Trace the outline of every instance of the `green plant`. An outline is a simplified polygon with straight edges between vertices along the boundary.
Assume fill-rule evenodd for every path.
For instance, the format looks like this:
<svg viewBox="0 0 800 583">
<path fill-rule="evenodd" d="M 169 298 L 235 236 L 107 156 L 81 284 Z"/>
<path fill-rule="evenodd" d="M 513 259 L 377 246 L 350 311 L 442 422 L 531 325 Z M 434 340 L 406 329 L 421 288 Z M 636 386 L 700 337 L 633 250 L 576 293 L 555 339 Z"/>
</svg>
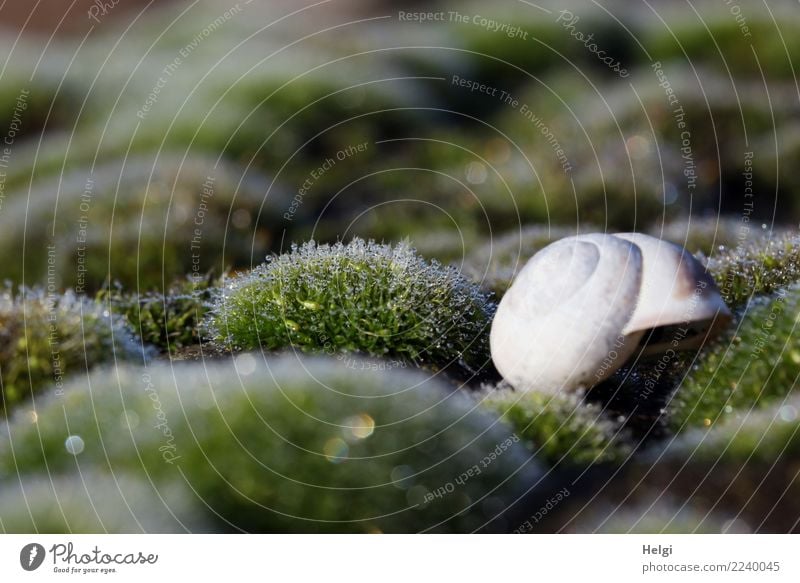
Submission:
<svg viewBox="0 0 800 583">
<path fill-rule="evenodd" d="M 120 286 L 103 288 L 96 296 L 96 300 L 102 305 L 110 308 L 113 313 L 121 314 L 144 342 L 153 346 L 166 353 L 201 343 L 200 324 L 208 311 L 218 280 L 208 274 L 200 278 L 188 277 L 174 282 L 164 293 L 150 292 L 141 295 L 124 291 Z"/>
<path fill-rule="evenodd" d="M 0 474 L 63 473 L 80 462 L 151 479 L 156 487 L 183 478 L 206 504 L 218 530 L 241 529 L 262 532 L 467 531 L 508 527 L 503 521 L 490 525 L 542 478 L 539 465 L 505 423 L 478 407 L 470 397 L 419 371 L 405 371 L 388 361 L 285 356 L 269 360 L 261 353 L 243 353 L 232 359 L 210 363 L 159 364 L 145 368 L 121 366 L 70 382 L 61 396 L 52 394 L 37 403 L 36 412 L 20 410 L 0 437 Z"/>
<path fill-rule="evenodd" d="M 221 162 L 215 166 L 214 159 L 200 156 L 183 157 L 169 153 L 130 157 L 94 167 L 75 168 L 52 182 L 45 180 L 36 181 L 23 196 L 9 197 L 0 216 L 0 249 L 18 251 L 6 261 L 4 275 L 15 283 L 42 284 L 54 282 L 58 289 L 73 288 L 79 293 L 92 293 L 110 281 L 144 292 L 164 288 L 165 284 L 188 273 L 222 272 L 230 266 L 249 267 L 267 253 L 280 216 L 289 205 L 280 188 L 272 189 L 265 204 L 266 177 L 235 164 Z M 40 226 L 52 225 L 44 238 Z"/>
<path fill-rule="evenodd" d="M 658 444 L 615 471 L 612 477 L 598 473 L 586 475 L 585 483 L 578 483 L 576 487 L 588 487 L 593 504 L 568 507 L 563 514 L 570 522 L 564 529 L 573 532 L 645 532 L 763 532 L 772 533 L 793 532 L 797 527 L 796 497 L 800 494 L 797 477 L 797 457 L 800 450 L 800 397 L 792 395 L 761 408 L 734 412 L 709 427 L 698 427 Z M 550 525 L 550 529 L 558 529 L 561 525 Z"/>
<path fill-rule="evenodd" d="M 608 418 L 600 407 L 583 401 L 582 395 L 560 393 L 552 395 L 533 392 L 519 393 L 504 388 L 488 394 L 482 401 L 482 405 L 499 415 L 515 429 L 516 433 L 522 436 L 535 455 L 555 466 L 574 464 L 588 464 L 610 461 L 620 462 L 630 455 L 632 448 L 626 440 L 621 424 Z"/>
<path fill-rule="evenodd" d="M 794 340 L 798 320 L 800 316 L 800 287 L 793 286 L 772 296 L 752 300 L 743 311 L 739 321 L 732 325 L 729 331 L 702 352 L 677 389 L 667 407 L 669 424 L 673 431 L 680 432 L 694 426 L 702 425 L 709 426 L 733 415 L 738 415 L 784 397 L 794 390 L 800 370 L 800 351 L 796 348 Z"/>
<path fill-rule="evenodd" d="M 495 307 L 481 292 L 452 269 L 423 259 L 406 244 L 391 246 L 355 239 L 348 244 L 320 245 L 311 242 L 267 262 L 251 272 L 226 281 L 209 319 L 209 326 L 217 343 L 240 350 L 259 348 L 274 350 L 293 348 L 313 352 L 361 352 L 377 356 L 391 356 L 421 365 L 459 370 L 474 376 L 489 365 L 488 330 Z"/>
<path fill-rule="evenodd" d="M 46 385 L 53 384 L 60 390 L 67 378 L 102 363 L 114 360 L 132 360 L 145 358 L 149 352 L 141 346 L 137 347 L 129 328 L 112 317 L 100 306 L 69 293 L 64 295 L 50 294 L 40 290 L 23 290 L 16 294 L 7 288 L 0 296 L 0 376 L 2 380 L 2 405 L 7 409 L 16 405 Z"/>
<path fill-rule="evenodd" d="M 727 304 L 733 308 L 740 307 L 753 297 L 772 293 L 777 290 L 800 280 L 800 237 L 789 233 L 780 233 L 752 239 L 736 246 L 720 250 L 708 260 L 707 268 L 716 281 Z"/>
</svg>

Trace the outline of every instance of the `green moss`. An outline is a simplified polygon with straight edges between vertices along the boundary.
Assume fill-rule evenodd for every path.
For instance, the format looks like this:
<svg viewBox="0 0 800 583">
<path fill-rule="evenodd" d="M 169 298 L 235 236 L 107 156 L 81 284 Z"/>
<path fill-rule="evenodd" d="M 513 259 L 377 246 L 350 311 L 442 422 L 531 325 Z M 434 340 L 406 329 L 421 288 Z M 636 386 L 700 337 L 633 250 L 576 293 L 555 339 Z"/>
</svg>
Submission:
<svg viewBox="0 0 800 583">
<path fill-rule="evenodd" d="M 58 475 L 37 474 L 16 476 L 6 481 L 0 491 L 0 532 L 24 534 L 36 533 L 67 534 L 124 533 L 173 533 L 204 531 L 208 527 L 198 519 L 201 515 L 192 504 L 198 503 L 189 489 L 177 481 L 155 488 L 145 480 L 133 477 L 123 472 L 108 473 L 83 466 L 80 472 Z"/>
<path fill-rule="evenodd" d="M 727 333 L 703 351 L 677 390 L 668 406 L 669 425 L 678 433 L 696 425 L 712 425 L 725 419 L 784 397 L 793 390 L 800 371 L 800 352 L 794 346 L 797 322 L 800 317 L 800 288 L 795 286 L 778 292 L 775 296 L 751 301 L 744 310 L 740 318 Z"/>
<path fill-rule="evenodd" d="M 665 12 L 663 16 L 667 23 L 651 19 L 652 26 L 643 27 L 639 34 L 641 40 L 654 60 L 664 60 L 671 59 L 709 65 L 719 69 L 723 67 L 723 58 L 738 77 L 751 76 L 760 79 L 763 74 L 772 79 L 779 77 L 793 79 L 792 57 L 800 48 L 798 37 L 800 26 L 794 5 L 777 3 L 768 10 L 760 10 L 753 6 L 742 7 L 743 22 L 739 21 L 729 10 L 710 3 L 698 6 L 699 16 L 691 11 Z"/>
<path fill-rule="evenodd" d="M 800 408 L 800 398 L 796 395 L 788 395 L 785 399 L 777 401 L 767 407 L 752 409 L 745 408 L 731 413 L 724 421 L 709 428 L 693 429 L 665 446 L 665 454 L 672 459 L 690 459 L 695 462 L 732 464 L 755 463 L 770 464 L 780 459 L 791 460 L 800 449 L 800 435 L 798 419 Z"/>
<path fill-rule="evenodd" d="M 97 294 L 96 299 L 101 305 L 110 308 L 112 312 L 123 316 L 132 328 L 144 342 L 157 348 L 163 352 L 171 352 L 176 349 L 181 349 L 201 343 L 200 325 L 209 309 L 215 288 L 219 285 L 219 280 L 207 275 L 200 278 L 191 277 L 175 281 L 164 294 L 149 292 L 141 295 L 124 291 L 121 287 L 107 287 Z"/>
<path fill-rule="evenodd" d="M 189 273 L 223 272 L 229 266 L 250 266 L 264 256 L 272 243 L 280 216 L 290 204 L 278 188 L 265 197 L 268 180 L 259 174 L 222 161 L 215 167 L 213 159 L 162 154 L 127 158 L 93 168 L 75 169 L 53 182 L 43 181 L 36 183 L 31 194 L 9 197 L 0 216 L 0 248 L 12 254 L 6 263 L 4 274 L 14 282 L 21 282 L 23 268 L 27 285 L 43 283 L 51 276 L 57 287 L 71 287 L 80 292 L 92 292 L 112 280 L 143 293 Z"/>
<path fill-rule="evenodd" d="M 604 532 L 632 528 L 638 532 L 643 528 L 673 532 L 751 532 L 782 533 L 796 531 L 798 516 L 796 502 L 800 490 L 797 478 L 797 462 L 800 444 L 798 415 L 800 400 L 796 394 L 755 410 L 742 409 L 733 412 L 708 428 L 696 428 L 656 445 L 609 476 L 600 474 L 587 475 L 584 483 L 577 483 L 576 488 L 586 487 L 585 497 L 592 496 L 592 505 L 586 505 L 576 498 L 576 505 L 564 509 L 563 515 L 569 523 L 567 530 L 577 532 L 600 530 Z"/>
<path fill-rule="evenodd" d="M 692 253 L 714 258 L 728 253 L 730 248 L 734 248 L 741 244 L 752 244 L 763 237 L 764 231 L 743 223 L 740 218 L 721 216 L 714 216 L 702 217 L 689 216 L 680 218 L 666 223 L 655 225 L 648 230 L 648 234 L 682 246 Z"/>
<path fill-rule="evenodd" d="M 740 307 L 753 297 L 770 293 L 800 280 L 800 237 L 790 233 L 764 236 L 721 250 L 708 260 L 707 265 L 708 271 L 715 279 L 727 304 L 733 308 Z"/>
<path fill-rule="evenodd" d="M 51 383 L 60 388 L 68 376 L 75 376 L 78 372 L 111 360 L 133 360 L 142 358 L 148 353 L 134 343 L 130 329 L 113 319 L 98 305 L 77 298 L 73 295 L 49 295 L 40 290 L 25 291 L 15 294 L 7 289 L 0 296 L 0 374 L 2 378 L 2 403 L 6 409 L 13 407 Z"/>
<path fill-rule="evenodd" d="M 69 384 L 62 396 L 53 395 L 37 402 L 35 424 L 30 411 L 20 410 L 8 426 L 8 435 L 0 434 L 0 474 L 29 473 L 47 469 L 57 473 L 85 463 L 149 477 L 157 487 L 183 476 L 217 521 L 217 528 L 269 532 L 413 532 L 417 531 L 468 532 L 480 528 L 514 504 L 518 496 L 536 484 L 541 475 L 538 465 L 505 424 L 476 406 L 472 399 L 419 371 L 405 371 L 386 361 L 284 357 L 267 361 L 261 353 L 246 353 L 224 362 L 158 365 L 146 369 L 126 367 L 106 370 Z M 84 450 L 75 456 L 65 449 L 65 438 L 79 435 Z M 502 520 L 490 528 L 507 528 Z M 477 471 L 461 476 L 477 465 Z"/>
<path fill-rule="evenodd" d="M 488 331 L 495 306 L 475 287 L 449 268 L 424 260 L 404 243 L 393 247 L 355 239 L 350 244 L 322 245 L 309 243 L 271 260 L 253 271 L 225 282 L 223 294 L 216 302 L 208 324 L 217 343 L 239 349 L 261 348 L 271 350 L 290 348 L 313 352 L 361 352 L 377 356 L 393 356 L 413 363 L 477 374 L 489 365 Z"/>
<path fill-rule="evenodd" d="M 520 394 L 510 390 L 500 390 L 489 394 L 481 403 L 498 414 L 515 429 L 516 433 L 523 437 L 530 449 L 539 457 L 553 465 L 588 464 L 610 461 L 622 461 L 630 454 L 632 449 L 625 439 L 621 424 L 607 418 L 601 407 L 585 403 L 580 395 L 568 394 L 550 395 L 532 392 Z"/>
</svg>

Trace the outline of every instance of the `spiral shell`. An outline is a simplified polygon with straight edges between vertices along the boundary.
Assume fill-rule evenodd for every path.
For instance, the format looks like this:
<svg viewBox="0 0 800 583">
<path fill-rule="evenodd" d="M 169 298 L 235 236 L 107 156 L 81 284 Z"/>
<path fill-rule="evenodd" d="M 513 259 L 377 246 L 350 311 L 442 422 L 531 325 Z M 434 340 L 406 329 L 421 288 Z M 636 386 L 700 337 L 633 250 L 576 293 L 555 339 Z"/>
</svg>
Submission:
<svg viewBox="0 0 800 583">
<path fill-rule="evenodd" d="M 657 352 L 668 346 L 678 350 L 695 345 L 719 329 L 731 317 L 714 283 L 696 259 L 680 247 L 641 234 L 590 234 L 562 239 L 541 250 L 525 265 L 500 303 L 492 325 L 490 340 L 493 361 L 504 378 L 518 389 L 551 392 L 596 384 L 614 373 L 638 350 L 648 353 Z"/>
</svg>

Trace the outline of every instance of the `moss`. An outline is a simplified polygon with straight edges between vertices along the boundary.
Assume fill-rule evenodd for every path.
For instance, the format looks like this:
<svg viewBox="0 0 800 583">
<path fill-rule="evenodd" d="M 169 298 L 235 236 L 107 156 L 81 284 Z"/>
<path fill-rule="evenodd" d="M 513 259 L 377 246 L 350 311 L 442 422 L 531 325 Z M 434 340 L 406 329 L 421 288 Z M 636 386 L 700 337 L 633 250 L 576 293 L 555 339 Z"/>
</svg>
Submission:
<svg viewBox="0 0 800 583">
<path fill-rule="evenodd" d="M 209 275 L 197 278 L 191 277 L 175 281 L 165 293 L 149 292 L 142 294 L 127 292 L 121 287 L 107 287 L 99 292 L 95 299 L 114 313 L 122 315 L 133 329 L 144 342 L 166 353 L 196 345 L 201 343 L 200 325 L 209 310 L 214 292 L 220 280 Z"/>
<path fill-rule="evenodd" d="M 797 475 L 797 461 L 800 450 L 799 397 L 792 395 L 760 409 L 735 411 L 710 427 L 693 429 L 653 447 L 612 473 L 589 473 L 574 486 L 584 491 L 583 502 L 576 496 L 575 505 L 565 507 L 560 517 L 562 524 L 549 524 L 550 529 L 562 529 L 574 532 L 643 530 L 678 532 L 748 532 L 781 533 L 796 532 L 799 522 L 796 501 L 800 491 Z M 584 504 L 591 497 L 592 504 Z"/>
<path fill-rule="evenodd" d="M 478 374 L 489 365 L 488 331 L 495 306 L 475 287 L 449 268 L 424 260 L 405 243 L 393 247 L 355 239 L 350 244 L 320 245 L 309 243 L 273 259 L 251 272 L 227 281 L 209 319 L 209 326 L 217 343 L 239 349 L 261 348 L 271 350 L 290 348 L 313 352 L 361 352 L 377 356 L 393 356 L 413 363 L 458 371 L 471 375 Z"/>
<path fill-rule="evenodd" d="M 712 425 L 725 419 L 784 397 L 793 390 L 800 371 L 800 353 L 794 346 L 793 340 L 800 312 L 800 288 L 793 286 L 770 297 L 751 301 L 743 311 L 738 321 L 726 334 L 703 351 L 677 390 L 668 406 L 669 424 L 674 431 L 680 432 L 697 425 Z"/>
<path fill-rule="evenodd" d="M 266 254 L 274 237 L 280 215 L 289 207 L 279 188 L 264 197 L 269 181 L 259 174 L 222 161 L 215 167 L 214 160 L 195 155 L 185 159 L 176 155 L 164 154 L 127 158 L 94 168 L 74 169 L 52 183 L 45 181 L 35 183 L 31 195 L 9 197 L 0 217 L 0 249 L 16 251 L 5 264 L 5 277 L 20 283 L 24 272 L 27 285 L 42 283 L 51 276 L 56 286 L 90 293 L 110 281 L 118 281 L 143 293 L 189 273 L 221 272 L 230 266 L 250 266 Z M 43 225 L 48 225 L 48 235 L 43 238 Z"/>
<path fill-rule="evenodd" d="M 744 305 L 753 297 L 770 293 L 800 280 L 800 237 L 792 233 L 780 233 L 774 235 L 770 234 L 721 250 L 708 260 L 707 265 L 708 271 L 715 279 L 727 304 L 735 309 Z"/>
<path fill-rule="evenodd" d="M 187 487 L 176 481 L 156 489 L 146 481 L 120 472 L 109 473 L 85 467 L 78 473 L 57 475 L 37 474 L 19 476 L 7 481 L 0 490 L 0 532 L 26 534 L 34 533 L 49 534 L 144 533 L 169 533 L 194 532 L 207 530 L 206 525 L 198 520 L 200 515 L 193 506 L 193 495 Z"/>
<path fill-rule="evenodd" d="M 710 3 L 698 6 L 699 15 L 687 11 L 675 12 L 667 11 L 662 14 L 666 24 L 658 20 L 651 20 L 652 26 L 641 27 L 640 38 L 654 60 L 665 60 L 672 59 L 707 64 L 719 69 L 723 67 L 723 58 L 739 78 L 744 76 L 794 79 L 791 56 L 799 50 L 798 34 L 800 26 L 794 7 L 787 2 L 779 3 L 766 10 L 752 10 L 742 9 L 743 21 L 738 20 L 730 11 Z"/>
<path fill-rule="evenodd" d="M 744 222 L 740 218 L 721 216 L 699 216 L 682 217 L 672 221 L 654 226 L 648 230 L 648 234 L 674 243 L 682 246 L 692 253 L 708 257 L 721 259 L 729 254 L 731 248 L 735 248 L 740 245 L 753 245 L 767 234 L 761 229 Z M 779 232 L 772 232 L 772 236 L 780 236 Z"/>
<path fill-rule="evenodd" d="M 633 450 L 627 442 L 620 423 L 608 419 L 601 407 L 585 403 L 580 395 L 562 394 L 550 395 L 532 392 L 520 393 L 505 389 L 490 393 L 481 403 L 498 414 L 515 429 L 516 433 L 522 436 L 535 455 L 555 466 L 575 464 L 580 465 L 611 461 L 619 462 L 625 459 Z"/>
<path fill-rule="evenodd" d="M 51 383 L 61 388 L 65 379 L 96 365 L 114 360 L 130 360 L 141 359 L 149 353 L 136 345 L 129 328 L 112 318 L 99 306 L 71 295 L 49 295 L 40 290 L 24 290 L 16 294 L 7 289 L 0 296 L 0 374 L 2 378 L 2 404 L 8 410 Z"/>
<path fill-rule="evenodd" d="M 262 532 L 413 532 L 418 531 L 467 532 L 481 528 L 512 507 L 518 496 L 537 484 L 542 472 L 506 424 L 475 406 L 473 399 L 418 371 L 403 371 L 384 361 L 285 357 L 266 361 L 262 353 L 246 353 L 224 362 L 158 365 L 147 368 L 117 367 L 71 383 L 62 394 L 38 401 L 35 412 L 20 410 L 8 426 L 8 436 L 0 434 L 0 472 L 26 474 L 39 471 L 62 472 L 77 465 L 98 465 L 137 476 L 145 473 L 157 487 L 182 475 L 215 518 L 218 530 L 240 529 Z M 67 436 L 80 436 L 85 448 L 76 456 L 64 449 Z M 505 529 L 508 525 L 500 518 L 490 529 Z"/>
<path fill-rule="evenodd" d="M 781 459 L 788 460 L 793 458 L 800 449 L 800 435 L 798 417 L 800 409 L 800 395 L 787 395 L 785 399 L 777 401 L 767 407 L 756 409 L 744 409 L 734 412 L 713 427 L 693 429 L 666 444 L 664 454 L 672 459 L 690 459 L 695 462 L 707 463 L 739 464 L 754 463 L 769 464 Z"/>
</svg>

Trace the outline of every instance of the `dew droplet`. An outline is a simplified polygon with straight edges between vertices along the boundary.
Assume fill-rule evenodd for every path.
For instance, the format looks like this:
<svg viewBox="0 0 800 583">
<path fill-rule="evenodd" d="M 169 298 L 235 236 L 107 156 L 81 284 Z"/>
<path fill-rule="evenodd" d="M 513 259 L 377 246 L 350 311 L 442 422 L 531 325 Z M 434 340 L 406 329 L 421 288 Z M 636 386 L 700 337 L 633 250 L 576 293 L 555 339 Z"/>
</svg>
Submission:
<svg viewBox="0 0 800 583">
<path fill-rule="evenodd" d="M 242 353 L 244 354 L 237 355 L 234 360 L 236 369 L 239 374 L 243 376 L 247 376 L 253 373 L 256 369 L 257 363 L 255 358 L 250 353 Z"/>
<path fill-rule="evenodd" d="M 343 426 L 343 433 L 345 434 L 345 438 L 349 438 L 357 440 L 365 439 L 373 434 L 375 426 L 375 423 L 372 417 L 365 413 L 364 413 L 347 418 L 342 424 Z"/>
<path fill-rule="evenodd" d="M 85 443 L 81 437 L 77 435 L 70 435 L 65 441 L 65 447 L 68 453 L 76 456 L 83 452 L 85 447 Z"/>
<path fill-rule="evenodd" d="M 349 447 L 345 441 L 339 438 L 332 438 L 327 441 L 323 447 L 323 451 L 328 461 L 335 464 L 345 461 L 349 451 Z"/>
</svg>

